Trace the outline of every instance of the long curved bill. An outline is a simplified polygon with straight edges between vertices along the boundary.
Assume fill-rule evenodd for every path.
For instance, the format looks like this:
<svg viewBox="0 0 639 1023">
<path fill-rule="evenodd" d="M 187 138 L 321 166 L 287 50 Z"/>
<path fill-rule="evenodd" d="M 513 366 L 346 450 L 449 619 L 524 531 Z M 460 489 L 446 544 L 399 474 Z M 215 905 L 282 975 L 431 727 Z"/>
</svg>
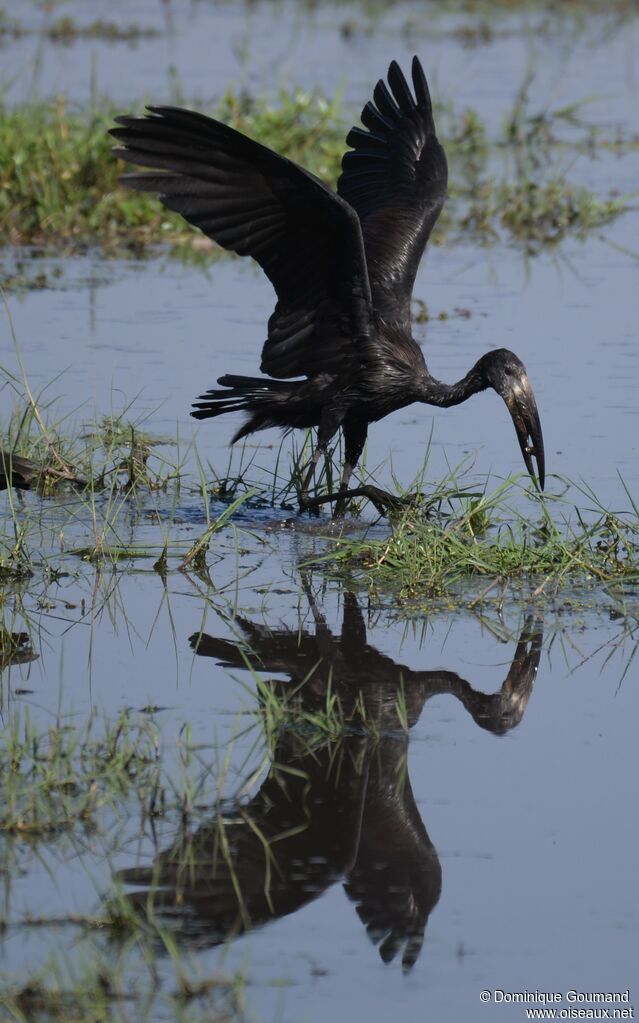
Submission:
<svg viewBox="0 0 639 1023">
<path fill-rule="evenodd" d="M 538 483 L 540 490 L 544 490 L 545 476 L 545 462 L 543 436 L 537 407 L 532 388 L 526 377 L 505 399 L 516 429 L 518 441 L 527 470 L 533 479 Z M 532 460 L 536 459 L 536 472 Z"/>
</svg>

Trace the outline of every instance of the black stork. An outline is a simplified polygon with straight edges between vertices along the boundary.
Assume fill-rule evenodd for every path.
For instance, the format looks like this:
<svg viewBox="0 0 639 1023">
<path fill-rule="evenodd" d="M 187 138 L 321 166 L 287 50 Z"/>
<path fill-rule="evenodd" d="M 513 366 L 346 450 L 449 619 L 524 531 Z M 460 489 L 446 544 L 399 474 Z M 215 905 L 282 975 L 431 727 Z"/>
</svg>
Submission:
<svg viewBox="0 0 639 1023">
<path fill-rule="evenodd" d="M 256 259 L 271 281 L 278 297 L 262 352 L 261 377 L 225 375 L 194 404 L 193 416 L 201 420 L 237 410 L 248 414 L 233 442 L 255 431 L 277 426 L 284 429 L 317 427 L 317 445 L 301 484 L 300 509 L 336 499 L 335 516 L 342 514 L 347 497 L 367 490 L 347 491 L 350 477 L 363 451 L 369 424 L 416 401 L 443 408 L 458 404 L 490 387 L 506 401 L 528 472 L 544 487 L 544 449 L 539 415 L 525 366 L 516 355 L 502 347 L 484 354 L 460 381 L 450 384 L 434 379 L 411 332 L 411 295 L 419 262 L 446 197 L 448 161 L 436 135 L 428 84 L 419 59 L 412 58 L 413 93 L 395 60 L 388 69 L 388 85 L 381 79 L 361 114 L 363 126 L 350 129 L 336 193 L 306 170 L 223 123 L 193 111 L 169 106 L 152 106 L 145 117 L 120 116 L 111 134 L 122 144 L 114 152 L 125 161 L 155 170 L 122 176 L 130 188 L 158 193 L 160 200 L 224 248 Z M 317 461 L 341 426 L 343 433 L 345 458 L 339 493 L 309 499 L 309 490 Z"/>
</svg>

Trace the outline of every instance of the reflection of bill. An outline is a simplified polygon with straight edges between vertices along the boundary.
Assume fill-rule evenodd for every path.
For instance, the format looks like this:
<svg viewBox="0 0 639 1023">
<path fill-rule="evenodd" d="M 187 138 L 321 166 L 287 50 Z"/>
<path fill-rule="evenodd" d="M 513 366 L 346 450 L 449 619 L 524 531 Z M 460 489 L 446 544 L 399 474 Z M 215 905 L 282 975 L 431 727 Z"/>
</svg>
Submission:
<svg viewBox="0 0 639 1023">
<path fill-rule="evenodd" d="M 404 969 L 412 967 L 421 951 L 427 920 L 441 893 L 441 865 L 415 804 L 407 768 L 408 736 L 429 697 L 446 692 L 457 697 L 479 726 L 501 735 L 520 721 L 532 689 L 541 651 L 542 633 L 540 622 L 526 622 L 509 673 L 497 694 L 480 693 L 452 671 L 412 671 L 367 644 L 365 623 L 354 594 L 345 594 L 342 633 L 333 635 L 306 587 L 316 631 L 272 629 L 237 616 L 243 639 L 239 644 L 202 633 L 189 637 L 196 654 L 213 658 L 224 667 L 243 670 L 249 662 L 261 673 L 285 673 L 290 681 L 272 681 L 272 692 L 290 696 L 293 682 L 295 703 L 308 714 L 325 708 L 329 685 L 349 725 L 342 737 L 309 747 L 308 738 L 291 728 L 281 730 L 274 748 L 270 772 L 253 799 L 176 841 L 173 847 L 160 854 L 153 866 L 122 871 L 123 882 L 152 888 L 128 896 L 142 912 L 151 900 L 155 912 L 180 919 L 184 936 L 203 944 L 214 944 L 266 921 L 295 912 L 340 879 L 383 960 L 390 961 L 401 951 Z"/>
</svg>

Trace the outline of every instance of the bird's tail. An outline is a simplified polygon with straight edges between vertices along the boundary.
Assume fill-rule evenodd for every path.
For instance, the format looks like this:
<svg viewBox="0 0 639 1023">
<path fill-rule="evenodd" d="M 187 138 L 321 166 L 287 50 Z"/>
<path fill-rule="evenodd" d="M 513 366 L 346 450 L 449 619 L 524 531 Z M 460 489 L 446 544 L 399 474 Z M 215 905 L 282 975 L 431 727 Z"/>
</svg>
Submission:
<svg viewBox="0 0 639 1023">
<path fill-rule="evenodd" d="M 193 405 L 194 410 L 190 414 L 197 419 L 204 419 L 218 416 L 227 412 L 249 412 L 248 419 L 232 438 L 232 443 L 254 431 L 282 425 L 282 419 L 277 413 L 298 391 L 302 382 L 277 380 L 265 378 L 226 375 L 221 377 L 217 381 L 221 388 L 210 390 L 201 395 Z"/>
</svg>

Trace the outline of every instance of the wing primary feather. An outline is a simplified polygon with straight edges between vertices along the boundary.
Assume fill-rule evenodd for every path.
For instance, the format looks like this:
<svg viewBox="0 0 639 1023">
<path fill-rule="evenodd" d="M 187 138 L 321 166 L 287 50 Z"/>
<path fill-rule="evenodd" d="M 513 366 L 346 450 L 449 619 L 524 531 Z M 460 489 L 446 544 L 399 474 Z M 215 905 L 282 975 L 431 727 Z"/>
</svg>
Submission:
<svg viewBox="0 0 639 1023">
<path fill-rule="evenodd" d="M 388 147 L 388 140 L 386 136 L 377 133 L 373 131 L 368 131 L 358 127 L 352 127 L 346 138 L 346 144 L 354 148 L 370 150 L 380 150 L 387 151 Z"/>
<path fill-rule="evenodd" d="M 375 103 L 381 114 L 388 118 L 392 123 L 396 121 L 399 114 L 399 110 L 384 81 L 380 79 L 375 87 L 373 95 Z"/>
<path fill-rule="evenodd" d="M 360 116 L 365 127 L 373 131 L 378 131 L 386 135 L 394 128 L 394 122 L 381 114 L 370 100 L 364 107 Z"/>
<path fill-rule="evenodd" d="M 415 101 L 411 93 L 404 75 L 396 61 L 392 61 L 389 68 L 388 79 L 394 98 L 401 112 L 407 116 L 411 116 L 416 108 Z"/>
<path fill-rule="evenodd" d="M 416 98 L 418 107 L 426 111 L 432 117 L 432 103 L 425 73 L 418 57 L 414 55 L 412 63 L 412 75 Z"/>
<path fill-rule="evenodd" d="M 411 67 L 413 93 L 407 77 L 395 60 L 389 64 L 386 81 L 380 80 L 374 87 L 372 100 L 364 106 L 361 116 L 362 127 L 356 126 L 347 134 L 347 144 L 352 148 L 344 155 L 338 191 L 356 211 L 361 221 L 374 304 L 377 314 L 387 322 L 395 323 L 405 330 L 410 331 L 410 300 L 418 265 L 445 198 L 447 178 L 446 156 L 436 136 L 427 81 L 419 59 L 414 56 Z"/>
</svg>

